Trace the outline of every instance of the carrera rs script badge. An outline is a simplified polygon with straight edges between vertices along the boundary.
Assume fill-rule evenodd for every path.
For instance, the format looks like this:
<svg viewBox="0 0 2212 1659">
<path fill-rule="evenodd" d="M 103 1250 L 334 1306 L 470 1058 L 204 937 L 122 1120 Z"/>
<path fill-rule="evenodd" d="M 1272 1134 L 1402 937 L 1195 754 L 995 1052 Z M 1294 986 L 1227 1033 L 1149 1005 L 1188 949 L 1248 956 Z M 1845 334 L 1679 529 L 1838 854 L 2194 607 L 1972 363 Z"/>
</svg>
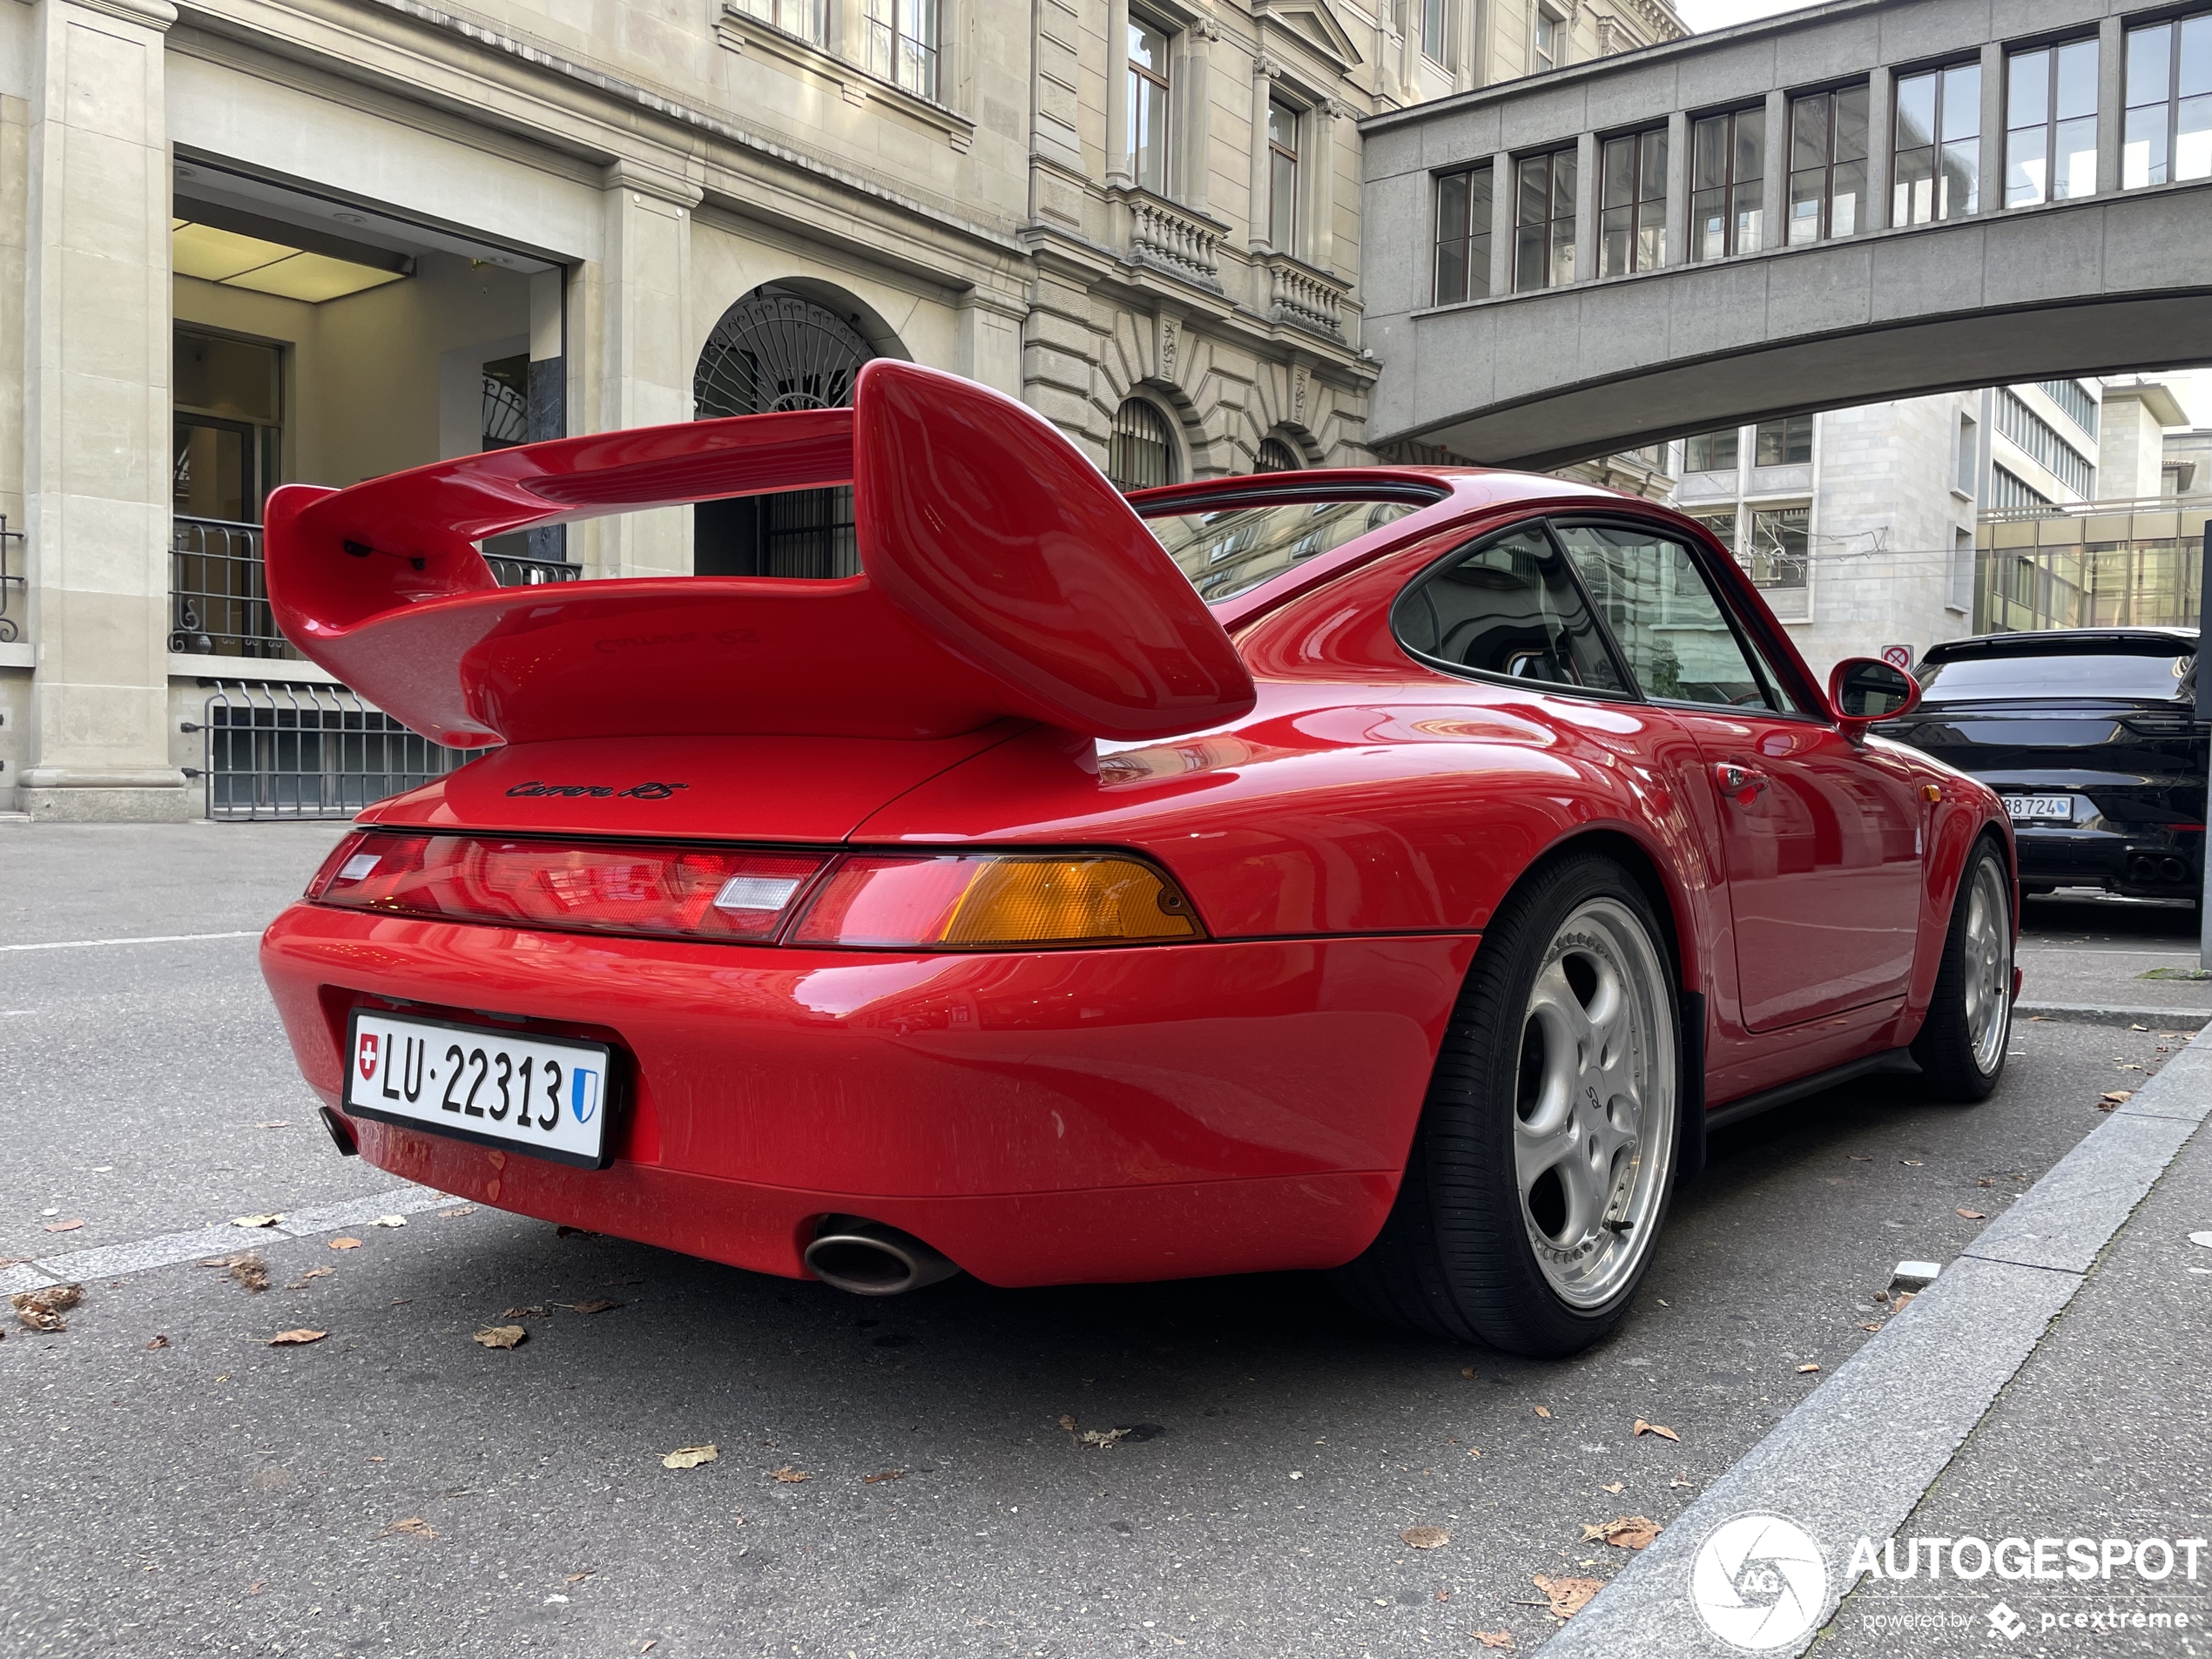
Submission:
<svg viewBox="0 0 2212 1659">
<path fill-rule="evenodd" d="M 559 785 L 531 780 L 505 790 L 507 797 L 624 798 L 648 800 L 665 799 L 689 787 L 687 784 L 655 781 L 645 781 L 618 790 L 610 786 L 591 785 Z"/>
</svg>

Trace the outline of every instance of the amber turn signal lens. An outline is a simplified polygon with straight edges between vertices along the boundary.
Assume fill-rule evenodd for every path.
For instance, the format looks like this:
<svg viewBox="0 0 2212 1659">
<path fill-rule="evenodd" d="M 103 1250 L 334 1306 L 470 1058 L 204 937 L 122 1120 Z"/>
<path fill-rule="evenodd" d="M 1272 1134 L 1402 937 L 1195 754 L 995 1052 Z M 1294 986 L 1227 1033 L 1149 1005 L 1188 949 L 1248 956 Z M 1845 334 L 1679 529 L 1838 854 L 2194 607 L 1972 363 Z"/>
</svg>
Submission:
<svg viewBox="0 0 2212 1659">
<path fill-rule="evenodd" d="M 848 858 L 827 881 L 792 937 L 794 943 L 913 948 L 985 949 L 1166 941 L 1204 937 L 1187 900 L 1147 863 L 1114 855 Z"/>
</svg>

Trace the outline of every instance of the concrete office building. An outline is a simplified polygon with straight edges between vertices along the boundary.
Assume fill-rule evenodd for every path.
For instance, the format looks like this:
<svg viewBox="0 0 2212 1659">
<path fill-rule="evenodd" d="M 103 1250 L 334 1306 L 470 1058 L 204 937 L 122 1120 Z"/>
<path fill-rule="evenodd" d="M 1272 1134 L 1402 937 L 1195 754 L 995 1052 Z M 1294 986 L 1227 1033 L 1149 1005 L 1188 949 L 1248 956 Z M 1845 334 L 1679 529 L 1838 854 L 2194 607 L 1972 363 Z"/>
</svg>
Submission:
<svg viewBox="0 0 2212 1659">
<path fill-rule="evenodd" d="M 961 372 L 1028 400 L 1127 486 L 1262 469 L 1364 462 L 1372 361 L 1361 340 L 1359 117 L 1429 95 L 1683 33 L 1664 0 L 704 0 L 675 8 L 618 0 L 586 10 L 512 0 L 436 8 L 344 0 L 306 10 L 270 0 L 24 0 L 0 8 L 0 805 L 59 819 L 341 812 L 448 761 L 300 664 L 273 631 L 263 595 L 259 521 L 267 491 L 287 481 L 341 484 L 433 460 L 549 436 L 846 400 L 859 365 L 885 354 Z M 835 490 L 541 532 L 486 549 L 508 582 L 705 571 L 832 575 L 852 568 L 849 494 Z"/>
</svg>

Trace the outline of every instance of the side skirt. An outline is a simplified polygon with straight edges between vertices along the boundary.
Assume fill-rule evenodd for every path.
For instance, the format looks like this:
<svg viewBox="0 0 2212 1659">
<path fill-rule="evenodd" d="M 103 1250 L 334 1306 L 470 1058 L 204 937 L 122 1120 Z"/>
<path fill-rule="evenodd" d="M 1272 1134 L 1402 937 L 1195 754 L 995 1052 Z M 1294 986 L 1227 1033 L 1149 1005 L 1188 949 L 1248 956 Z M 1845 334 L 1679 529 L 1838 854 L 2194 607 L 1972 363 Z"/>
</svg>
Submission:
<svg viewBox="0 0 2212 1659">
<path fill-rule="evenodd" d="M 1916 1074 L 1919 1069 L 1906 1049 L 1901 1048 L 1853 1061 L 1714 1108 L 1704 1114 L 1703 1127 L 1707 1132 L 1730 1126 L 1777 1107 L 1866 1076 L 1879 1074 Z"/>
</svg>

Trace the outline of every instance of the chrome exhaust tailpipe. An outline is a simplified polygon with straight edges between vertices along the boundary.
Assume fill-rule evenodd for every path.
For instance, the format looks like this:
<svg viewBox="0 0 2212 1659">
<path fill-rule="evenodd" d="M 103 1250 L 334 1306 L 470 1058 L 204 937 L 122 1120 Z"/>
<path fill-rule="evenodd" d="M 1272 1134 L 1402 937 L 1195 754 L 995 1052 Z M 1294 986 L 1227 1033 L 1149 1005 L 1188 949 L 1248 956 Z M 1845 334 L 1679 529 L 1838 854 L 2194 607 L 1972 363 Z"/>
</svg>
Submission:
<svg viewBox="0 0 2212 1659">
<path fill-rule="evenodd" d="M 894 1296 L 955 1276 L 961 1271 L 955 1264 L 917 1238 L 887 1224 L 853 1216 L 826 1217 L 803 1255 L 806 1266 L 819 1278 L 835 1288 L 861 1296 Z"/>
</svg>

